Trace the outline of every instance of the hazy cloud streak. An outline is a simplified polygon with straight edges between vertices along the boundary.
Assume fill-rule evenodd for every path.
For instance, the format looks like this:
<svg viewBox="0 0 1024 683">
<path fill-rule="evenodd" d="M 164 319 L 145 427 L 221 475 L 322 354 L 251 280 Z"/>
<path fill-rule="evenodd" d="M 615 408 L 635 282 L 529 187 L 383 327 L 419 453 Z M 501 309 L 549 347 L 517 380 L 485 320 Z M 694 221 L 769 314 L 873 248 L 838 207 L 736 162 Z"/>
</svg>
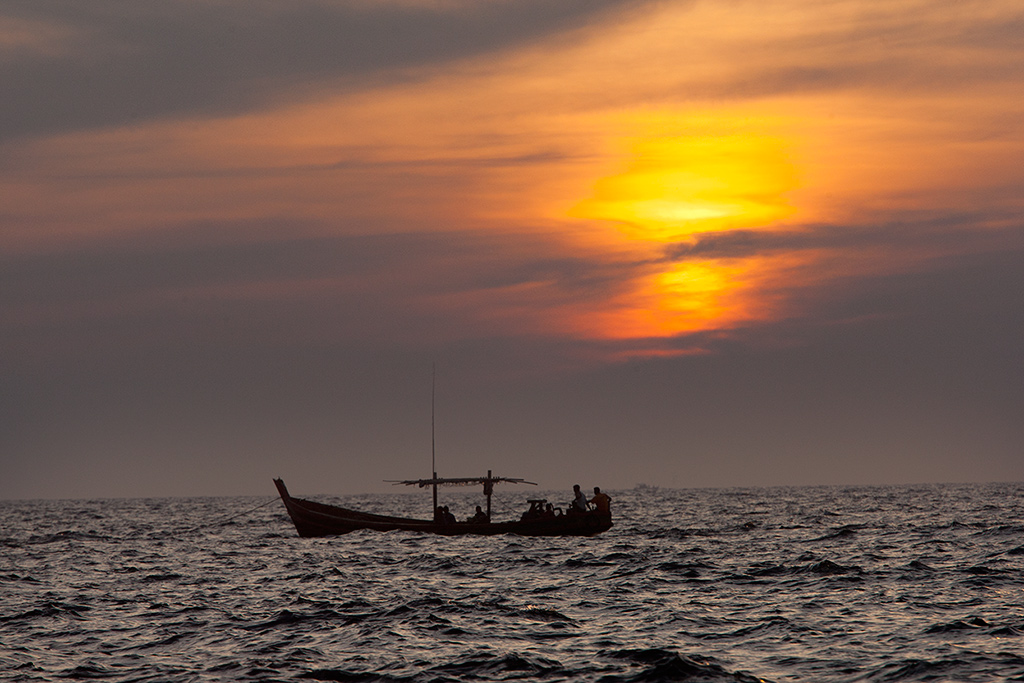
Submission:
<svg viewBox="0 0 1024 683">
<path fill-rule="evenodd" d="M 0 38 L 0 140 L 95 127 L 134 125 L 150 119 L 231 114 L 327 89 L 336 92 L 400 82 L 433 65 L 515 47 L 594 20 L 610 9 L 636 4 L 622 0 L 416 3 L 301 0 L 287 3 L 221 0 L 199 3 L 178 0 L 156 3 L 103 0 L 88 3 L 16 1 L 4 3 L 0 16 L 28 31 L 44 33 L 38 40 Z"/>
</svg>

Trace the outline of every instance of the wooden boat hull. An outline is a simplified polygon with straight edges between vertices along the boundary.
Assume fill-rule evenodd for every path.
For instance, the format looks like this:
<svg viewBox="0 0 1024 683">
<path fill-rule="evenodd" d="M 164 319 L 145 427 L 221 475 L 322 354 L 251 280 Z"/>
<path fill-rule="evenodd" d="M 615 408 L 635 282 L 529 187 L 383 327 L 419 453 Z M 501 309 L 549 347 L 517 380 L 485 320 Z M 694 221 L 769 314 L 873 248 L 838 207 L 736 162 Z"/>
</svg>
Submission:
<svg viewBox="0 0 1024 683">
<path fill-rule="evenodd" d="M 530 520 L 483 523 L 459 522 L 444 525 L 433 521 L 387 516 L 361 512 L 337 506 L 291 497 L 282 479 L 273 479 L 288 513 L 300 537 L 314 537 L 345 534 L 362 529 L 381 531 L 413 531 L 443 535 L 463 535 L 468 534 L 483 535 L 516 534 L 526 536 L 592 536 L 608 530 L 612 525 L 611 515 L 594 512 Z"/>
</svg>

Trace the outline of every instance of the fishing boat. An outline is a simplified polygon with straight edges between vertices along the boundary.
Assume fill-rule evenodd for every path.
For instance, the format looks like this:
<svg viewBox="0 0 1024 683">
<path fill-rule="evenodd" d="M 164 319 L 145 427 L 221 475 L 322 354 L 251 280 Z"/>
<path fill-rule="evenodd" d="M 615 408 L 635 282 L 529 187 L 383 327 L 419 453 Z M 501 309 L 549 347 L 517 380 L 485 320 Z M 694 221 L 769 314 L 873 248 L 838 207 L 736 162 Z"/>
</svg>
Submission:
<svg viewBox="0 0 1024 683">
<path fill-rule="evenodd" d="M 612 525 L 611 513 L 592 510 L 564 513 L 550 505 L 543 499 L 528 499 L 529 509 L 517 520 L 491 522 L 491 498 L 495 483 L 505 483 L 537 485 L 524 479 L 493 476 L 489 469 L 486 477 L 454 478 L 441 478 L 437 476 L 434 431 L 434 383 L 432 378 L 431 405 L 431 478 L 389 481 L 394 484 L 432 488 L 434 517 L 431 521 L 367 513 L 329 504 L 291 497 L 282 479 L 275 477 L 274 482 L 300 537 L 314 537 L 344 534 L 363 529 L 382 531 L 411 531 L 444 535 L 483 535 L 516 534 L 526 536 L 591 536 L 608 530 Z M 458 522 L 451 518 L 446 521 L 438 506 L 438 486 L 466 486 L 482 483 L 487 506 L 486 513 L 471 521 Z"/>
<path fill-rule="evenodd" d="M 437 487 L 482 484 L 487 501 L 487 521 L 443 521 L 439 519 L 425 520 L 367 513 L 333 505 L 292 497 L 281 479 L 277 477 L 274 482 L 300 537 L 314 537 L 344 534 L 363 529 L 381 531 L 410 531 L 443 535 L 485 535 L 516 534 L 524 536 L 592 536 L 608 530 L 612 525 L 611 514 L 591 510 L 575 513 L 566 513 L 554 508 L 549 513 L 546 499 L 527 499 L 529 507 L 518 520 L 490 522 L 491 499 L 494 483 L 515 483 L 534 484 L 521 479 L 492 476 L 489 470 L 486 477 L 458 478 L 440 478 L 435 475 L 428 479 L 402 480 L 391 483 L 422 487 L 431 486 L 434 492 L 434 510 L 437 510 Z"/>
</svg>

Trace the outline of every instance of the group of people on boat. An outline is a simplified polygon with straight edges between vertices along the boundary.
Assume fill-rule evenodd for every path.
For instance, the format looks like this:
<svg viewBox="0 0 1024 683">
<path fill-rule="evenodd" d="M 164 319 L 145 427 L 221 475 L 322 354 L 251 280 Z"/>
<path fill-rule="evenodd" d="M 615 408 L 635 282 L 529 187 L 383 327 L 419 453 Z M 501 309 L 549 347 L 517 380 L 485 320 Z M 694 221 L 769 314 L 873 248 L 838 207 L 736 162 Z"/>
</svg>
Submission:
<svg viewBox="0 0 1024 683">
<path fill-rule="evenodd" d="M 600 487 L 595 486 L 593 498 L 589 498 L 583 493 L 579 484 L 573 486 L 574 499 L 568 503 L 565 513 L 560 507 L 556 507 L 542 499 L 529 500 L 530 508 L 522 514 L 521 520 L 541 519 L 558 517 L 564 514 L 573 515 L 594 512 L 601 514 L 610 514 L 611 497 L 601 491 Z M 434 522 L 440 524 L 453 524 L 458 523 L 455 515 L 451 513 L 447 505 L 436 507 L 434 514 Z M 489 523 L 490 519 L 487 513 L 482 510 L 478 504 L 474 515 L 466 519 L 466 523 Z"/>
<path fill-rule="evenodd" d="M 610 514 L 611 497 L 601 491 L 600 487 L 594 486 L 594 496 L 588 500 L 587 496 L 583 493 L 579 484 L 575 484 L 573 488 L 574 494 L 574 499 L 569 505 L 569 514 L 577 514 L 593 510 L 603 514 Z"/>
<path fill-rule="evenodd" d="M 599 487 L 594 486 L 594 497 L 589 499 L 582 491 L 580 485 L 576 484 L 573 488 L 574 498 L 568 504 L 565 512 L 559 507 L 555 507 L 543 500 L 530 500 L 531 508 L 522 514 L 521 520 L 552 518 L 563 515 L 575 515 L 593 512 L 600 514 L 610 514 L 611 497 L 601 491 Z"/>
<path fill-rule="evenodd" d="M 434 512 L 434 522 L 441 524 L 451 524 L 458 523 L 455 514 L 451 513 L 448 506 L 444 505 L 436 508 Z M 476 505 L 475 514 L 468 518 L 465 522 L 472 523 L 488 523 L 490 520 L 486 512 L 483 511 L 480 505 Z"/>
<path fill-rule="evenodd" d="M 434 510 L 434 522 L 436 523 L 445 524 L 456 523 L 456 518 L 450 511 L 447 505 L 439 506 Z"/>
<path fill-rule="evenodd" d="M 553 518 L 563 515 L 562 508 L 556 508 L 545 500 L 541 499 L 530 499 L 527 502 L 531 505 L 520 517 L 520 521 L 528 521 L 532 520 Z"/>
</svg>

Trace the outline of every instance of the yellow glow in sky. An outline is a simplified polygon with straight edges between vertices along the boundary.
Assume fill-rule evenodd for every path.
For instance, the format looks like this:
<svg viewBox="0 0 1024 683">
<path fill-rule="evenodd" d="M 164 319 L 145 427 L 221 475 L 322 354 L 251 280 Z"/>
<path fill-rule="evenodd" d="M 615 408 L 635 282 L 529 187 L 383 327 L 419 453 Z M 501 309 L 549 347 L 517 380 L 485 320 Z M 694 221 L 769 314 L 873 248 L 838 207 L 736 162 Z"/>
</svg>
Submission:
<svg viewBox="0 0 1024 683">
<path fill-rule="evenodd" d="M 750 268 L 748 264 L 709 260 L 682 264 L 667 265 L 637 283 L 637 289 L 621 299 L 619 307 L 588 319 L 589 334 L 611 339 L 623 339 L 653 337 L 666 337 L 712 329 L 724 328 L 739 321 L 748 321 L 751 317 L 747 310 L 747 299 L 750 293 L 745 291 L 744 276 Z"/>
<path fill-rule="evenodd" d="M 787 143 L 780 137 L 757 131 L 757 124 L 724 112 L 698 116 L 686 112 L 662 113 L 632 120 L 633 129 L 659 129 L 652 137 L 633 137 L 623 171 L 596 180 L 592 196 L 584 199 L 568 212 L 574 218 L 614 226 L 618 240 L 645 246 L 654 260 L 674 243 L 690 243 L 702 234 L 735 230 L 766 229 L 797 213 L 786 195 L 797 186 L 798 171 L 786 153 Z M 602 316 L 603 324 L 598 331 L 585 323 L 588 333 L 610 338 L 665 337 L 712 329 L 723 329 L 751 320 L 752 299 L 758 295 L 749 285 L 747 272 L 763 266 L 763 258 L 665 262 L 635 281 L 632 292 L 622 295 L 614 313 Z M 664 135 L 665 126 L 690 133 Z"/>
<path fill-rule="evenodd" d="M 569 213 L 575 217 L 616 222 L 627 238 L 664 242 L 680 241 L 695 233 L 763 227 L 794 213 L 784 194 L 796 185 L 795 169 L 785 156 L 782 142 L 773 138 L 749 134 L 688 136 L 637 140 L 628 167 L 623 173 L 597 180 L 593 197 L 584 200 Z"/>
</svg>

